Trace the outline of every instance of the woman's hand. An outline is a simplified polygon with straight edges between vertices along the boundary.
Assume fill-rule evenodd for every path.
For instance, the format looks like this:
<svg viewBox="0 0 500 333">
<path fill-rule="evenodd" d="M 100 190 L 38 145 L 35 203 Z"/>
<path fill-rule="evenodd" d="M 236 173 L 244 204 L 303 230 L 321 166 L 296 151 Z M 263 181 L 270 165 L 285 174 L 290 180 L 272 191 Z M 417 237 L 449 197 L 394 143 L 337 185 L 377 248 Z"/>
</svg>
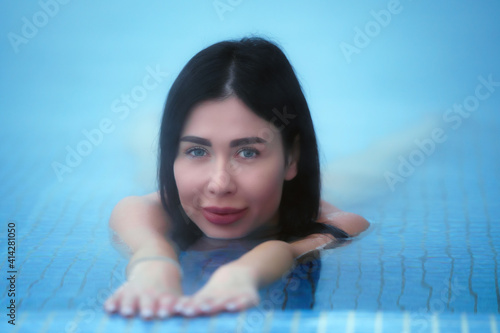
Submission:
<svg viewBox="0 0 500 333">
<path fill-rule="evenodd" d="M 127 281 L 120 287 L 115 292 L 104 304 L 105 310 L 111 313 L 118 313 L 126 317 L 130 317 L 138 314 L 145 319 L 150 319 L 154 317 L 164 318 L 172 314 L 174 306 L 182 295 L 182 289 L 180 283 L 180 274 L 177 268 L 169 263 L 155 261 L 141 262 L 133 268 Z"/>
<path fill-rule="evenodd" d="M 258 289 L 273 282 L 291 269 L 294 261 L 293 248 L 290 244 L 280 241 L 267 241 L 258 245 L 235 261 L 222 266 L 214 272 L 205 286 L 192 296 L 183 298 L 174 306 L 175 313 L 187 316 L 207 315 L 225 311 L 240 311 L 251 307 L 259 303 Z"/>
<path fill-rule="evenodd" d="M 250 268 L 245 266 L 240 265 L 233 263 L 222 266 L 215 271 L 205 286 L 192 296 L 181 298 L 178 303 L 174 306 L 174 312 L 181 315 L 188 316 L 208 315 L 226 311 L 240 311 L 256 305 L 259 303 L 258 284 L 253 275 Z"/>
<path fill-rule="evenodd" d="M 165 317 L 172 313 L 173 306 L 182 295 L 181 280 L 181 275 L 177 267 L 171 263 L 157 260 L 136 262 L 129 273 L 128 279 L 104 304 L 105 309 L 111 313 L 117 313 L 128 317 L 138 314 L 147 319 L 154 317 Z M 128 197 L 121 200 L 113 210 L 109 223 L 110 227 L 114 232 L 114 237 L 118 238 L 118 243 L 127 247 L 132 254 L 131 262 L 150 257 L 167 257 L 177 261 L 177 254 L 169 239 L 165 237 L 171 227 L 171 222 L 163 208 L 158 193 L 153 193 L 142 197 Z"/>
</svg>

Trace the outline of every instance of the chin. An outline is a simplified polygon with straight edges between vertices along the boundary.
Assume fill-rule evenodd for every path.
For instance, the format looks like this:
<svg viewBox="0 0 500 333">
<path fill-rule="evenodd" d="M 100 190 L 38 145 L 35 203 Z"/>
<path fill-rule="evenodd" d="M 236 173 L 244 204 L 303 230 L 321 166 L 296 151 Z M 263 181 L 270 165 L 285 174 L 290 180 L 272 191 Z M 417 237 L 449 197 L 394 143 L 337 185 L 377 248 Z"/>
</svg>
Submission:
<svg viewBox="0 0 500 333">
<path fill-rule="evenodd" d="M 204 232 L 205 236 L 212 239 L 223 240 L 231 240 L 240 239 L 246 237 L 248 234 L 248 232 L 220 232 L 210 233 Z"/>
</svg>

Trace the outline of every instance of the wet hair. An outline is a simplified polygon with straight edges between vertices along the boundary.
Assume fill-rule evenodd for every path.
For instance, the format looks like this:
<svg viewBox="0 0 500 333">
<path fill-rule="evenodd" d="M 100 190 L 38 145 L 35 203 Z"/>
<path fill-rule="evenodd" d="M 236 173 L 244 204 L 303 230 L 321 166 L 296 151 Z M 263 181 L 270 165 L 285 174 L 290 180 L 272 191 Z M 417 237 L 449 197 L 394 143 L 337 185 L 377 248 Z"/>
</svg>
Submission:
<svg viewBox="0 0 500 333">
<path fill-rule="evenodd" d="M 316 233 L 328 233 L 339 239 L 348 237 L 345 232 L 337 228 L 317 222 L 320 200 L 320 165 L 316 137 L 309 109 L 299 82 L 290 63 L 285 55 L 277 45 L 262 38 L 254 37 L 233 41 L 225 41 L 214 44 L 197 53 L 184 67 L 174 82 L 167 97 L 160 129 L 158 181 L 162 204 L 171 217 L 173 225 L 171 237 L 183 250 L 204 234 L 189 218 L 181 205 L 173 169 L 178 150 L 180 135 L 192 109 L 204 101 L 221 100 L 233 96 L 237 97 L 258 116 L 275 125 L 281 135 L 286 158 L 290 153 L 296 138 L 298 138 L 300 153 L 297 168 L 297 175 L 291 180 L 284 182 L 279 211 L 279 239 L 290 240 Z"/>
</svg>

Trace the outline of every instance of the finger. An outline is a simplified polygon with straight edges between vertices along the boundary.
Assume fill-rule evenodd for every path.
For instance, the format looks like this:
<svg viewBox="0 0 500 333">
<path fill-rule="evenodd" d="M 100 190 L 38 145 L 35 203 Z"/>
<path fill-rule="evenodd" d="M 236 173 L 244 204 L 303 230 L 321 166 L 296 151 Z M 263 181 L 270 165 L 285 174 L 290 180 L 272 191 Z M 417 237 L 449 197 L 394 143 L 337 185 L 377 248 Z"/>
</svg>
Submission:
<svg viewBox="0 0 500 333">
<path fill-rule="evenodd" d="M 190 313 L 189 308 L 193 308 L 195 314 L 200 315 L 209 315 L 225 311 L 225 305 L 230 299 L 226 297 L 212 298 L 214 297 L 196 297 L 191 303 L 185 304 L 188 309 L 188 314 Z"/>
<path fill-rule="evenodd" d="M 259 300 L 258 296 L 251 294 L 242 295 L 235 297 L 229 298 L 216 307 L 217 312 L 225 311 L 232 312 L 242 311 L 251 307 L 258 304 Z"/>
<path fill-rule="evenodd" d="M 118 299 L 114 295 L 110 297 L 105 301 L 104 306 L 105 311 L 109 313 L 113 313 L 117 311 L 117 305 Z"/>
<path fill-rule="evenodd" d="M 202 298 L 204 299 L 200 299 L 195 306 L 199 312 L 200 313 L 205 314 L 209 314 L 213 313 L 214 309 L 214 299 L 210 298 Z"/>
<path fill-rule="evenodd" d="M 131 317 L 135 315 L 137 307 L 137 298 L 136 294 L 132 292 L 126 293 L 124 292 L 120 303 L 118 307 L 121 315 L 127 317 Z"/>
<path fill-rule="evenodd" d="M 183 308 L 181 312 L 182 315 L 190 317 L 195 316 L 201 315 L 205 315 L 213 313 L 213 304 L 212 306 L 214 300 L 211 298 L 197 296 L 193 296 L 187 303 L 183 304 Z"/>
<path fill-rule="evenodd" d="M 231 302 L 226 303 L 226 310 L 231 312 L 234 311 L 241 311 L 247 309 L 256 305 L 259 303 L 259 298 L 254 295 L 245 295 L 235 299 L 230 301 Z"/>
<path fill-rule="evenodd" d="M 173 312 L 173 308 L 175 304 L 177 301 L 178 297 L 170 295 L 164 295 L 159 298 L 156 314 L 156 316 L 162 319 L 170 316 Z"/>
<path fill-rule="evenodd" d="M 154 313 L 155 300 L 152 296 L 148 295 L 142 295 L 139 299 L 138 303 L 140 316 L 144 319 L 150 319 L 153 317 Z"/>
<path fill-rule="evenodd" d="M 123 290 L 123 286 L 122 284 L 104 303 L 104 309 L 109 313 L 113 313 L 117 312 L 118 308 L 118 305 L 121 299 Z"/>
<path fill-rule="evenodd" d="M 178 299 L 173 308 L 173 313 L 189 317 L 195 315 L 196 312 L 193 306 L 193 303 L 191 299 L 187 297 L 182 297 Z"/>
</svg>

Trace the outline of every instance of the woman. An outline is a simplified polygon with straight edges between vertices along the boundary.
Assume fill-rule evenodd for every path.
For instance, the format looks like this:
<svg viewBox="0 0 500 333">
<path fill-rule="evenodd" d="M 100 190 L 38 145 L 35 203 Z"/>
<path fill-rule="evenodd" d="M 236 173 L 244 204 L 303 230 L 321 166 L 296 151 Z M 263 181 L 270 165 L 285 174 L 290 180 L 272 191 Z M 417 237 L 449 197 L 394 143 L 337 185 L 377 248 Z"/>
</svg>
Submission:
<svg viewBox="0 0 500 333">
<path fill-rule="evenodd" d="M 283 53 L 277 46 L 261 38 L 246 38 L 239 41 L 228 41 L 215 44 L 201 51 L 188 62 L 171 87 L 167 100 L 161 126 L 159 164 L 159 192 L 141 197 L 128 197 L 119 202 L 112 213 L 110 225 L 133 254 L 128 267 L 128 281 L 105 302 L 105 310 L 128 316 L 140 313 L 143 318 L 164 317 L 174 314 L 190 316 L 245 309 L 258 303 L 258 289 L 282 276 L 293 266 L 295 258 L 340 239 L 359 234 L 369 226 L 368 221 L 357 215 L 343 212 L 328 203 L 320 201 L 320 172 L 316 138 L 308 106 L 292 67 Z M 258 239 L 263 240 L 238 259 L 218 268 L 204 287 L 192 296 L 182 296 L 180 267 L 178 263 L 177 248 L 186 249 L 202 237 L 218 239 Z"/>
</svg>

